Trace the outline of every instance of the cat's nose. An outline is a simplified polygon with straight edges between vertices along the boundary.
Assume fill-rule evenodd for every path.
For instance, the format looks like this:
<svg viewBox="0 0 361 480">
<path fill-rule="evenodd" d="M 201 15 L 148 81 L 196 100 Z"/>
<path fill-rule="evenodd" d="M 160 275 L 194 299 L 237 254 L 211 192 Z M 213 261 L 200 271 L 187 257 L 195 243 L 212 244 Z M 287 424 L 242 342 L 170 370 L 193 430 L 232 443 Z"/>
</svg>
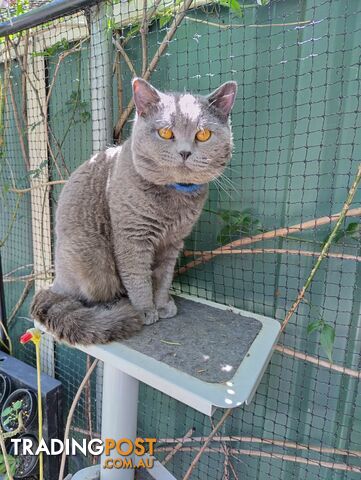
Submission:
<svg viewBox="0 0 361 480">
<path fill-rule="evenodd" d="M 187 160 L 187 159 L 191 154 L 193 152 L 187 151 L 180 151 L 179 153 L 182 157 L 184 161 Z"/>
</svg>

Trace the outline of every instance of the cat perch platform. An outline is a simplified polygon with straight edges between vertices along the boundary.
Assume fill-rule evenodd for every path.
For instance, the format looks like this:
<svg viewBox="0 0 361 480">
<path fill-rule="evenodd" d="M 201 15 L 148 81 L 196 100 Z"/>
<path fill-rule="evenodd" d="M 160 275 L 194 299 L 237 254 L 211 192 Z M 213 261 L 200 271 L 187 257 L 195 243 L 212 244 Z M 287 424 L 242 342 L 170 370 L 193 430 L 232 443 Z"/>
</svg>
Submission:
<svg viewBox="0 0 361 480">
<path fill-rule="evenodd" d="M 145 327 L 139 334 L 124 342 L 86 347 L 78 346 L 79 349 L 104 362 L 102 414 L 102 438 L 135 438 L 137 431 L 137 418 L 138 386 L 140 381 L 168 395 L 206 415 L 212 415 L 215 408 L 231 408 L 250 403 L 269 361 L 280 330 L 280 324 L 274 319 L 228 307 L 204 300 L 183 296 L 176 298 L 178 313 L 175 318 L 162 320 L 153 325 Z M 101 470 L 101 480 L 131 480 L 135 472 L 128 470 Z M 155 468 L 147 472 L 156 479 L 175 479 L 163 466 L 160 473 Z"/>
</svg>

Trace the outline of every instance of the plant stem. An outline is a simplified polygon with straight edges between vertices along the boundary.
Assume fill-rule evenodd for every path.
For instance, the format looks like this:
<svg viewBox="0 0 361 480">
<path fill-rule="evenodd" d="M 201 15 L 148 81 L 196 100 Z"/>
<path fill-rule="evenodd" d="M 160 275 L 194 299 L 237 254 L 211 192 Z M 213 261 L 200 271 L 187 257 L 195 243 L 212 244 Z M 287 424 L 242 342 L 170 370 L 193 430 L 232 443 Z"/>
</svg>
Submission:
<svg viewBox="0 0 361 480">
<path fill-rule="evenodd" d="M 69 436 L 70 429 L 74 412 L 82 392 L 90 377 L 98 363 L 98 360 L 94 360 L 94 361 L 90 367 L 87 371 L 77 391 L 72 403 L 67 417 L 65 430 L 64 437 L 64 444 Z M 61 463 L 58 480 L 63 480 L 64 476 L 65 465 L 66 459 L 66 454 L 65 449 L 62 455 Z"/>
<path fill-rule="evenodd" d="M 8 478 L 5 480 L 14 480 L 14 479 L 12 475 L 6 450 L 5 441 L 6 438 L 10 438 L 14 437 L 20 433 L 24 430 L 23 415 L 22 417 L 21 411 L 18 416 L 18 428 L 17 428 L 11 432 L 5 433 L 2 430 L 0 426 L 0 446 L 3 456 L 5 465 L 6 473 Z"/>
<path fill-rule="evenodd" d="M 38 417 L 38 437 L 39 445 L 43 437 L 42 429 L 43 425 L 42 404 L 42 399 L 41 376 L 41 365 L 40 346 L 40 342 L 35 344 L 36 355 L 37 377 L 37 383 Z M 43 480 L 44 476 L 43 467 L 44 467 L 43 460 L 43 453 L 42 450 L 39 454 L 39 480 Z"/>
<path fill-rule="evenodd" d="M 327 255 L 329 249 L 341 225 L 345 218 L 357 190 L 359 184 L 361 180 L 361 164 L 360 164 L 357 171 L 354 181 L 350 189 L 342 210 L 335 225 L 324 246 L 310 274 L 292 306 L 288 312 L 282 324 L 281 331 L 283 332 L 289 321 L 292 316 L 298 307 L 304 296 L 306 292 L 313 280 L 323 260 Z"/>
<path fill-rule="evenodd" d="M 2 429 L 0 427 L 0 446 L 3 456 L 5 467 L 8 478 L 7 480 L 13 480 L 13 478 L 7 455 L 5 443 L 4 436 Z"/>
</svg>

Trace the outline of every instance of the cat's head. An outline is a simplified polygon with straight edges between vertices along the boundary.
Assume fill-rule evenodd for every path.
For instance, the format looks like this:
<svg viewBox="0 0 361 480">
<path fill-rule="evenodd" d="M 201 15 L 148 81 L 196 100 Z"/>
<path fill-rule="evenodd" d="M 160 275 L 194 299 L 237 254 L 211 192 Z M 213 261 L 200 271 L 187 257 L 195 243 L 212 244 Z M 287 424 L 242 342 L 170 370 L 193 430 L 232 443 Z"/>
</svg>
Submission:
<svg viewBox="0 0 361 480">
<path fill-rule="evenodd" d="M 221 174 L 230 159 L 233 146 L 229 115 L 234 103 L 238 85 L 234 82 L 226 82 L 208 96 L 193 95 L 188 93 L 164 93 L 159 91 L 142 79 L 136 78 L 133 82 L 133 96 L 137 112 L 132 135 L 132 143 L 133 159 L 136 170 L 144 178 L 155 184 L 162 185 L 177 183 L 205 184 Z"/>
</svg>

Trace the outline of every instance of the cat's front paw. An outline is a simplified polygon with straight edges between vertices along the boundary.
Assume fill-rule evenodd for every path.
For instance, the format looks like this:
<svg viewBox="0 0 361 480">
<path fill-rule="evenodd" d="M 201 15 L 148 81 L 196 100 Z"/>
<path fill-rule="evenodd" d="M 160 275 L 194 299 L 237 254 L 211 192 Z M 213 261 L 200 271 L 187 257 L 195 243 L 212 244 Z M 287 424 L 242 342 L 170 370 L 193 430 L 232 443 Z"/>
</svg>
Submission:
<svg viewBox="0 0 361 480">
<path fill-rule="evenodd" d="M 147 325 L 151 325 L 157 322 L 159 319 L 158 311 L 156 310 L 152 310 L 148 311 L 145 311 L 144 314 L 144 324 Z"/>
<path fill-rule="evenodd" d="M 158 310 L 159 318 L 163 319 L 175 317 L 177 313 L 177 307 L 172 297 L 171 299 L 171 296 L 168 302 L 165 306 L 158 308 Z"/>
</svg>

